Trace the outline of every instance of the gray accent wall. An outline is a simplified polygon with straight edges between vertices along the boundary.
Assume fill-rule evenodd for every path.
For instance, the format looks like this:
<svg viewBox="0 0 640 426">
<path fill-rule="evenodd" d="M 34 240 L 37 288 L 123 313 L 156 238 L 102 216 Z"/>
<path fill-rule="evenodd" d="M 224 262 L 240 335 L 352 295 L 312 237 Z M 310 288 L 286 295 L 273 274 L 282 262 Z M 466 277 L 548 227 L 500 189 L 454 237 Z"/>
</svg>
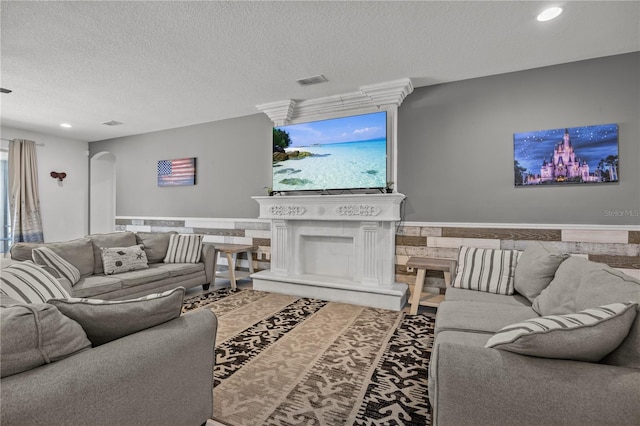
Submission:
<svg viewBox="0 0 640 426">
<path fill-rule="evenodd" d="M 262 113 L 248 116 L 138 135 L 90 143 L 90 156 L 106 150 L 116 156 L 116 216 L 181 217 L 242 218 L 257 218 L 260 206 L 249 197 L 256 195 L 266 195 L 264 186 L 271 186 L 271 179 L 272 125 L 268 117 Z M 197 157 L 196 186 L 157 187 L 157 161 L 186 157 Z"/>
<path fill-rule="evenodd" d="M 405 220 L 434 222 L 510 223 L 629 225 L 640 224 L 640 76 L 640 53 L 626 54 L 415 89 L 398 109 L 398 190 L 406 195 Z M 513 148 L 513 134 L 519 132 L 601 124 L 619 123 L 619 184 L 514 187 Z"/>
<path fill-rule="evenodd" d="M 415 89 L 405 100 L 398 112 L 398 190 L 407 196 L 404 211 L 405 221 L 477 223 L 633 225 L 640 222 L 640 180 L 640 52 Z M 117 192 L 117 216 L 239 218 L 257 218 L 259 209 L 251 195 L 265 195 L 264 187 L 271 185 L 271 122 L 264 113 L 146 134 L 90 143 L 90 155 L 106 150 L 116 156 Z M 554 187 L 513 187 L 513 133 L 607 123 L 619 123 L 620 182 L 616 184 Z M 156 161 L 184 157 L 198 157 L 197 185 L 189 187 L 158 187 L 156 183 Z"/>
</svg>

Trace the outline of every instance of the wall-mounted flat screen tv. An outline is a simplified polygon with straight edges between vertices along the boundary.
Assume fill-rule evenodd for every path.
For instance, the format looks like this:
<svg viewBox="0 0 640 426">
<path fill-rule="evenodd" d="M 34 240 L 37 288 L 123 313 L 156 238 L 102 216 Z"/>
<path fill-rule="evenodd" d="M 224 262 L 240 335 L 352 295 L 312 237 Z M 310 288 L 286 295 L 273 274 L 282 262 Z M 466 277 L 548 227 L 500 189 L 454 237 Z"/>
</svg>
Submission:
<svg viewBox="0 0 640 426">
<path fill-rule="evenodd" d="M 385 188 L 387 179 L 387 129 L 386 112 L 371 113 L 304 123 L 273 127 L 273 143 L 272 188 L 273 192 L 294 191 L 309 191 Z"/>
</svg>

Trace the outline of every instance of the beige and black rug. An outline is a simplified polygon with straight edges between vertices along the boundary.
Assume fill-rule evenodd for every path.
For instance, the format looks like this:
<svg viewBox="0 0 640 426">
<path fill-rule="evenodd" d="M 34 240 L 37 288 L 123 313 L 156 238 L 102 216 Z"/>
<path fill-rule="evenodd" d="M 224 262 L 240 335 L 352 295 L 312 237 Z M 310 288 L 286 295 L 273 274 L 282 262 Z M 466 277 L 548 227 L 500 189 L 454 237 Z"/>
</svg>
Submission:
<svg viewBox="0 0 640 426">
<path fill-rule="evenodd" d="M 412 315 L 386 310 L 249 290 L 230 291 L 225 289 L 185 300 L 183 311 L 210 309 L 216 313 L 219 323 L 216 344 L 216 365 L 214 375 L 214 420 L 230 425 L 430 425 L 430 409 L 427 393 L 427 372 L 433 336 L 434 317 L 428 314 Z"/>
</svg>

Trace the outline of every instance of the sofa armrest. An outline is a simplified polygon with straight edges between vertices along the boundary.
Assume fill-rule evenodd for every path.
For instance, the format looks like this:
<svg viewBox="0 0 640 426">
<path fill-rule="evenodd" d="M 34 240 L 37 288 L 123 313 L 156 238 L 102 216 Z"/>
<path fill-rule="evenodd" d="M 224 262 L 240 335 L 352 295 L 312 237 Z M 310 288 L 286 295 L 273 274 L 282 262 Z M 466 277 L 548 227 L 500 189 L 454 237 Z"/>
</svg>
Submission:
<svg viewBox="0 0 640 426">
<path fill-rule="evenodd" d="M 431 397 L 434 405 L 434 425 L 528 424 L 605 425 L 640 424 L 640 370 L 592 363 L 531 357 L 499 350 L 442 342 L 433 355 L 435 366 L 432 376 L 434 393 Z"/>
<path fill-rule="evenodd" d="M 205 268 L 205 272 L 207 280 L 207 283 L 215 284 L 215 277 L 217 258 L 215 248 L 213 244 L 206 243 L 208 244 L 203 244 L 202 249 L 201 261 L 204 263 Z"/>
<path fill-rule="evenodd" d="M 162 324 L 85 351 L 59 361 L 2 379 L 2 392 L 0 419 L 1 425 L 52 424 L 130 425 L 143 424 L 200 425 L 212 416 L 214 350 L 217 320 L 210 310 L 199 310 Z"/>
</svg>

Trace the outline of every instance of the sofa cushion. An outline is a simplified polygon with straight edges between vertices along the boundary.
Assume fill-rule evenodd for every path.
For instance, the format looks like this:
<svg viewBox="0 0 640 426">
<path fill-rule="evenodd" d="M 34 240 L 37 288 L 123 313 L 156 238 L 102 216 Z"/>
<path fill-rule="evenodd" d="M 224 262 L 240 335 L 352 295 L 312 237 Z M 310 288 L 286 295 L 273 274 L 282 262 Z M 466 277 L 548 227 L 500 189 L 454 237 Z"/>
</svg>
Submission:
<svg viewBox="0 0 640 426">
<path fill-rule="evenodd" d="M 531 306 L 531 304 L 525 296 L 515 293 L 512 295 L 502 295 L 483 292 L 471 290 L 448 287 L 445 294 L 445 300 L 450 301 L 472 301 L 503 304 L 519 306 Z"/>
<path fill-rule="evenodd" d="M 129 247 L 137 244 L 134 232 L 113 232 L 115 233 L 97 234 L 92 234 L 87 236 L 92 242 L 93 246 L 94 268 L 93 274 L 103 274 L 102 253 L 101 248 L 106 247 Z"/>
<path fill-rule="evenodd" d="M 635 318 L 637 304 L 629 302 L 611 304 L 585 310 L 574 314 L 546 316 L 518 323 L 505 327 L 489 339 L 485 347 L 499 349 L 526 355 L 548 358 L 566 359 L 589 362 L 596 362 L 615 349 L 629 333 L 629 329 Z"/>
<path fill-rule="evenodd" d="M 519 252 L 515 250 L 507 250 L 491 249 L 468 247 L 460 247 L 458 258 L 458 268 L 453 287 L 487 292 L 497 294 L 509 295 L 513 294 L 514 288 L 514 273 L 518 260 Z"/>
<path fill-rule="evenodd" d="M 63 242 L 43 243 L 15 243 L 11 249 L 11 258 L 20 261 L 32 260 L 32 249 L 39 247 L 48 247 L 61 257 L 76 267 L 80 272 L 81 276 L 88 276 L 94 274 L 94 262 L 93 245 L 90 239 L 86 238 L 82 238 Z"/>
<path fill-rule="evenodd" d="M 122 289 L 123 287 L 123 283 L 119 276 L 92 275 L 92 276 L 82 278 L 73 288 L 73 297 L 91 297 L 98 296 L 102 294 Z"/>
<path fill-rule="evenodd" d="M 3 269 L 0 278 L 0 292 L 12 298 L 27 303 L 43 303 L 52 298 L 69 297 L 70 295 L 61 283 L 49 273 L 39 266 L 30 261 L 19 262 L 14 263 Z"/>
<path fill-rule="evenodd" d="M 180 316 L 185 290 L 182 286 L 162 293 L 151 294 L 140 298 L 121 301 L 107 301 L 95 299 L 74 298 L 68 299 L 55 299 L 50 302 L 67 316 L 78 322 L 83 328 L 94 347 L 157 325 L 171 320 Z"/>
<path fill-rule="evenodd" d="M 147 269 L 148 267 L 146 254 L 141 244 L 128 247 L 101 247 L 103 269 L 105 275 L 110 275 L 142 269 Z"/>
<path fill-rule="evenodd" d="M 525 296 L 529 301 L 533 302 L 543 289 L 545 289 L 553 279 L 558 268 L 563 261 L 569 257 L 569 254 L 558 253 L 550 250 L 541 243 L 533 241 L 529 243 L 519 258 L 515 271 L 515 279 L 514 283 L 515 291 Z"/>
<path fill-rule="evenodd" d="M 198 263 L 161 263 L 159 264 L 150 265 L 150 268 L 165 271 L 172 277 L 175 277 L 187 275 L 198 272 L 204 271 L 204 263 Z"/>
<path fill-rule="evenodd" d="M 59 278 L 66 278 L 72 285 L 77 283 L 81 277 L 80 271 L 73 265 L 57 254 L 51 249 L 47 247 L 33 248 L 32 254 L 33 262 L 41 266 L 45 266 L 54 270 Z"/>
<path fill-rule="evenodd" d="M 629 300 L 638 301 L 638 281 L 604 264 L 591 261 L 578 257 L 570 257 L 560 265 L 552 282 L 540 294 L 533 302 L 533 309 L 541 315 L 559 315 L 578 312 L 583 309 L 598 306 L 603 304 Z"/>
<path fill-rule="evenodd" d="M 166 255 L 171 235 L 178 234 L 174 231 L 164 233 L 156 232 L 136 232 L 136 242 L 143 245 L 147 258 L 149 264 L 159 263 L 162 262 Z"/>
<path fill-rule="evenodd" d="M 436 335 L 443 330 L 466 331 L 492 334 L 506 326 L 515 323 L 538 317 L 538 315 L 529 307 L 512 305 L 480 302 L 460 301 L 444 301 L 439 305 L 436 319 L 435 330 Z"/>
<path fill-rule="evenodd" d="M 1 377 L 5 377 L 65 358 L 75 353 L 89 348 L 91 344 L 81 326 L 76 322 L 59 312 L 57 308 L 50 304 L 42 303 L 27 304 L 23 303 L 16 304 L 14 300 L 6 301 L 3 297 L 0 301 L 0 333 L 2 337 L 2 345 L 0 345 L 0 361 Z"/>
<path fill-rule="evenodd" d="M 145 269 L 116 274 L 117 276 L 122 282 L 123 288 L 136 286 L 161 280 L 170 276 L 169 272 L 163 269 L 151 268 Z"/>
<path fill-rule="evenodd" d="M 169 247 L 168 245 L 167 253 L 164 259 L 164 263 L 199 263 L 202 253 L 203 235 L 195 234 L 175 234 L 170 236 Z"/>
</svg>

